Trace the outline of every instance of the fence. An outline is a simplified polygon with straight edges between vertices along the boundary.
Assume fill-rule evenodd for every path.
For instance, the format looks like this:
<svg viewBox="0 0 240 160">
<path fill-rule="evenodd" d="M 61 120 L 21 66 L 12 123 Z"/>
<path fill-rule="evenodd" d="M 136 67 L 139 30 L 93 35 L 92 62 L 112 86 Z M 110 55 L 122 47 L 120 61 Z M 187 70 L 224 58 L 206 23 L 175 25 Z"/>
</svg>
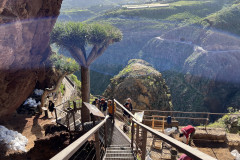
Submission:
<svg viewBox="0 0 240 160">
<path fill-rule="evenodd" d="M 211 122 L 211 118 L 213 120 L 215 120 L 222 117 L 224 115 L 238 115 L 240 114 L 228 113 L 220 113 L 202 112 L 194 112 L 176 111 L 168 111 L 150 110 L 142 110 L 134 109 L 133 112 L 139 112 L 144 111 L 145 115 L 144 116 L 144 123 L 146 124 L 153 120 L 153 116 L 151 115 L 159 115 L 163 116 L 163 115 L 167 117 L 168 116 L 172 116 L 170 117 L 174 120 L 172 121 L 177 120 L 180 124 L 177 125 L 182 125 L 182 126 L 187 124 L 198 125 L 204 125 L 206 129 L 207 125 Z"/>
<path fill-rule="evenodd" d="M 179 141 L 162 133 L 147 126 L 137 121 L 132 113 L 128 111 L 125 107 L 116 100 L 114 98 L 114 102 L 116 102 L 118 107 L 117 112 L 123 110 L 129 114 L 130 116 L 129 120 L 123 117 L 118 113 L 115 114 L 117 119 L 118 117 L 124 124 L 125 127 L 127 123 L 130 129 L 129 130 L 130 132 L 126 134 L 131 138 L 131 146 L 133 151 L 134 149 L 136 157 L 141 157 L 142 160 L 146 160 L 145 159 L 147 155 L 147 151 L 149 152 L 153 152 L 155 153 L 147 156 L 149 156 L 154 159 L 163 159 L 167 159 L 165 153 L 162 152 L 167 151 L 169 151 L 168 156 L 172 159 L 176 159 L 176 155 L 177 151 L 184 153 L 193 159 L 198 160 L 214 160 L 216 159 L 212 157 Z M 150 149 L 152 148 L 149 144 L 154 138 L 157 139 L 161 140 L 161 145 L 160 150 L 154 150 Z"/>
<path fill-rule="evenodd" d="M 106 116 L 104 120 L 90 130 L 82 136 L 67 147 L 63 150 L 53 157 L 52 156 L 51 160 L 58 160 L 77 159 L 82 159 L 84 154 L 83 153 L 84 149 L 85 151 L 87 150 L 86 148 L 89 144 L 93 147 L 88 148 L 87 155 L 85 152 L 85 157 L 88 159 L 94 159 L 98 160 L 102 159 L 105 153 L 105 149 L 108 143 L 107 132 L 109 123 L 108 122 L 109 116 Z M 95 144 L 93 145 L 90 144 Z"/>
</svg>

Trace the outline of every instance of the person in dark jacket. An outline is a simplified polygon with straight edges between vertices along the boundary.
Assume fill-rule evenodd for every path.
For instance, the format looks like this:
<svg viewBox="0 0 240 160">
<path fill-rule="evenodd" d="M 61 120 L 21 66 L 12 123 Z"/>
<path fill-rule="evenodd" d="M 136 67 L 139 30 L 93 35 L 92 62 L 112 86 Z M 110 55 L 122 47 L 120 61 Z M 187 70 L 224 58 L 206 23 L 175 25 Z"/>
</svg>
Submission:
<svg viewBox="0 0 240 160">
<path fill-rule="evenodd" d="M 99 109 L 100 109 L 99 106 L 100 108 L 99 103 L 99 99 L 96 98 L 95 101 L 92 102 L 92 105 L 94 105 Z"/>
<path fill-rule="evenodd" d="M 107 113 L 107 103 L 104 98 L 102 98 L 100 104 L 100 110 L 104 113 L 105 117 Z"/>
<path fill-rule="evenodd" d="M 130 102 L 132 102 L 130 98 L 128 98 L 127 101 L 129 104 L 129 111 L 131 112 L 133 110 L 132 103 Z"/>
<path fill-rule="evenodd" d="M 53 102 L 52 102 L 50 99 L 48 108 L 51 114 L 51 115 L 53 119 L 53 115 L 54 107 L 55 107 Z"/>
</svg>

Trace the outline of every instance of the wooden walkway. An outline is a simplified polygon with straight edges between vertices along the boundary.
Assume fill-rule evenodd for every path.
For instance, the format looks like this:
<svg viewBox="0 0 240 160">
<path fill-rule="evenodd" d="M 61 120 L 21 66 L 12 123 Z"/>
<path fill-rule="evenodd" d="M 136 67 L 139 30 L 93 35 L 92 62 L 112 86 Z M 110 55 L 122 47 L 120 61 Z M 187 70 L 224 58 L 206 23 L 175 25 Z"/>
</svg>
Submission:
<svg viewBox="0 0 240 160">
<path fill-rule="evenodd" d="M 75 113 L 75 125 L 74 125 L 74 121 L 73 114 L 68 114 L 63 117 L 59 118 L 56 122 L 56 123 L 61 125 L 67 128 L 69 128 L 70 131 L 74 131 L 75 129 L 75 127 L 73 126 L 76 126 L 76 130 L 80 131 L 78 130 L 80 130 L 81 122 L 81 114 L 77 113 Z M 69 124 L 68 122 L 69 120 Z"/>
</svg>

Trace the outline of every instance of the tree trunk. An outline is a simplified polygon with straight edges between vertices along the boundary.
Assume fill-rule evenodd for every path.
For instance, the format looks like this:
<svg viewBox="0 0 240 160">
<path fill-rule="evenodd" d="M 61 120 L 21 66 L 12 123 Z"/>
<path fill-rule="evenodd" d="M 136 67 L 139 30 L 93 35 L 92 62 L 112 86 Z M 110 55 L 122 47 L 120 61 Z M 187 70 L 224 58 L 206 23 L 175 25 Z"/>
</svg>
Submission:
<svg viewBox="0 0 240 160">
<path fill-rule="evenodd" d="M 86 106 L 83 103 L 84 102 L 85 102 L 89 103 L 90 95 L 90 72 L 89 68 L 88 68 L 81 66 L 81 88 L 82 100 L 82 105 L 81 114 L 82 124 L 84 124 L 84 122 L 89 122 L 90 120 L 90 113 Z"/>
<path fill-rule="evenodd" d="M 51 93 L 56 92 L 59 88 L 63 79 L 68 73 L 64 73 L 58 80 L 56 83 L 55 87 L 51 89 L 47 88 L 45 90 L 41 98 L 41 107 L 43 107 L 45 100 L 46 96 Z"/>
</svg>

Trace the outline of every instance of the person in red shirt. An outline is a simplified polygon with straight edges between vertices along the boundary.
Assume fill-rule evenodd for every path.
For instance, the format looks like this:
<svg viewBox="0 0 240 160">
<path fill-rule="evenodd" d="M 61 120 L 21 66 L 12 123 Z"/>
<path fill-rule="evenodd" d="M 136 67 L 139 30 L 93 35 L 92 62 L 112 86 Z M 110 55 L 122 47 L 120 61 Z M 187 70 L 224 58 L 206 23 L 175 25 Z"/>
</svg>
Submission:
<svg viewBox="0 0 240 160">
<path fill-rule="evenodd" d="M 195 128 L 193 126 L 189 125 L 185 127 L 184 126 L 181 130 L 181 132 L 179 136 L 179 137 L 183 137 L 183 142 L 189 145 L 191 144 L 191 141 L 193 136 L 195 132 Z"/>
<path fill-rule="evenodd" d="M 192 160 L 190 157 L 185 154 L 182 154 L 180 158 L 177 160 Z"/>
</svg>

